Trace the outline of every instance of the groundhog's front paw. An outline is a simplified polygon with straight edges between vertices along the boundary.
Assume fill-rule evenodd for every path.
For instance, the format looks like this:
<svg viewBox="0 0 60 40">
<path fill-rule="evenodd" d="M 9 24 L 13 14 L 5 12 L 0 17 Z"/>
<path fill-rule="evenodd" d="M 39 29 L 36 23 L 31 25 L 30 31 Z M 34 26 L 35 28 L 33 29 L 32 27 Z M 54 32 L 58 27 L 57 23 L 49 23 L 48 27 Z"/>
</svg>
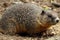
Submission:
<svg viewBox="0 0 60 40">
<path fill-rule="evenodd" d="M 47 31 L 43 32 L 43 36 L 52 36 L 56 35 L 56 31 L 55 33 L 54 29 L 48 29 Z"/>
</svg>

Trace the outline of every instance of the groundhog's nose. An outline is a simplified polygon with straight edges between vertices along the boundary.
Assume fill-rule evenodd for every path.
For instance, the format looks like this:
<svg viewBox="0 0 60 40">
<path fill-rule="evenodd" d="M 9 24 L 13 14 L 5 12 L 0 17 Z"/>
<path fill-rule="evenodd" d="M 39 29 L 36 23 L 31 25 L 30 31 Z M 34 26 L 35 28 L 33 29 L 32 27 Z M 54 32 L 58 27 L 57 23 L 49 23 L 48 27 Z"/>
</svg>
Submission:
<svg viewBox="0 0 60 40">
<path fill-rule="evenodd" d="M 56 23 L 60 22 L 58 21 L 60 20 L 56 20 Z"/>
<path fill-rule="evenodd" d="M 59 22 L 59 18 L 56 18 L 55 22 L 58 23 Z"/>
</svg>

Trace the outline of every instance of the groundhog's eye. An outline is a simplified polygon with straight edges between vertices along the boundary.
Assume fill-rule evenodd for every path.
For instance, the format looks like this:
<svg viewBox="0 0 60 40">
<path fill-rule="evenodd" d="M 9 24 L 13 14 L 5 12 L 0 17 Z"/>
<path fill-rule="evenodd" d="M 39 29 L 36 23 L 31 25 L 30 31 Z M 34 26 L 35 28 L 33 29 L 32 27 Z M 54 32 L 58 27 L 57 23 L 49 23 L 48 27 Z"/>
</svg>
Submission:
<svg viewBox="0 0 60 40">
<path fill-rule="evenodd" d="M 42 11 L 41 15 L 44 15 L 45 13 L 45 11 Z"/>
</svg>

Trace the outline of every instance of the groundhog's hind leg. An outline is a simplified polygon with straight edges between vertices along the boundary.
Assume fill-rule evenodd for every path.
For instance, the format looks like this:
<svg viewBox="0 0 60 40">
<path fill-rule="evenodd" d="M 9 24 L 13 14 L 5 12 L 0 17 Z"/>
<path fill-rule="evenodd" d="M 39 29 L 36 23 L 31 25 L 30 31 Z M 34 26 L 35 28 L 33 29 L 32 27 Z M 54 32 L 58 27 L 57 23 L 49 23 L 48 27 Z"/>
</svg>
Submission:
<svg viewBox="0 0 60 40">
<path fill-rule="evenodd" d="M 7 34 L 12 35 L 16 33 L 16 23 L 14 21 L 10 20 L 4 20 L 6 21 L 2 20 L 1 23 L 2 23 L 0 27 L 2 29 L 4 34 Z"/>
<path fill-rule="evenodd" d="M 17 25 L 16 22 L 12 21 L 9 21 L 7 26 L 8 28 L 8 29 L 6 33 L 7 34 L 14 35 L 17 31 L 17 27 L 16 29 Z"/>
</svg>

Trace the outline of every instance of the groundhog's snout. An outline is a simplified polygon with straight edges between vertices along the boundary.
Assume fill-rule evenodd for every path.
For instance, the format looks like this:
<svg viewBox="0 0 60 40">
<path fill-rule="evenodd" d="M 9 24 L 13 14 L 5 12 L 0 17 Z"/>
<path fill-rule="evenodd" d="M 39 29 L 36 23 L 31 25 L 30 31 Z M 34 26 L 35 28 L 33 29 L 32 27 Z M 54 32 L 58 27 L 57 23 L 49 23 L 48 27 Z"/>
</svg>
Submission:
<svg viewBox="0 0 60 40">
<path fill-rule="evenodd" d="M 57 17 L 55 20 L 56 24 L 57 23 L 59 22 L 59 18 Z"/>
<path fill-rule="evenodd" d="M 54 25 L 58 23 L 59 22 L 59 18 L 57 17 L 52 19 L 52 24 Z"/>
<path fill-rule="evenodd" d="M 48 16 L 47 20 L 48 19 L 47 21 L 51 24 L 55 25 L 56 24 L 60 21 L 59 16 L 58 18 L 58 13 L 53 12 L 55 11 L 48 10 L 47 9 L 46 14 Z"/>
</svg>

